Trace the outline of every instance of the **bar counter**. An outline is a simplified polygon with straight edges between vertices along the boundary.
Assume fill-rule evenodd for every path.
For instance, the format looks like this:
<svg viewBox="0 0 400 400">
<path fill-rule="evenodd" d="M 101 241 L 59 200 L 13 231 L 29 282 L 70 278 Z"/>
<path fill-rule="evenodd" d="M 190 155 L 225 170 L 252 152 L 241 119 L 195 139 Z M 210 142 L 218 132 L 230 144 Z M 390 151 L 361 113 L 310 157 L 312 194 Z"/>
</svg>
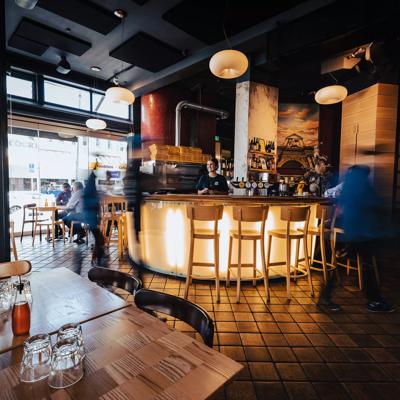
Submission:
<svg viewBox="0 0 400 400">
<path fill-rule="evenodd" d="M 130 211 L 127 216 L 128 242 L 129 257 L 136 263 L 140 262 L 153 271 L 182 277 L 186 275 L 190 236 L 190 224 L 186 214 L 186 205 L 191 204 L 203 205 L 224 204 L 223 219 L 219 222 L 220 240 L 220 278 L 225 280 L 228 262 L 229 229 L 236 229 L 237 223 L 233 220 L 232 213 L 233 206 L 248 205 L 269 205 L 269 211 L 266 223 L 266 235 L 269 229 L 285 228 L 287 223 L 280 220 L 280 211 L 282 206 L 300 206 L 309 205 L 311 208 L 310 227 L 317 226 L 315 215 L 316 205 L 329 203 L 330 199 L 314 197 L 273 197 L 251 196 L 235 196 L 223 195 L 207 196 L 184 194 L 173 194 L 169 195 L 150 195 L 145 197 L 141 207 L 141 230 L 138 243 L 135 238 L 133 226 L 133 215 Z M 194 255 L 195 260 L 202 262 L 213 262 L 213 245 L 211 240 L 196 240 Z M 283 240 L 274 240 L 271 252 L 271 262 L 285 261 L 285 245 Z M 242 248 L 242 263 L 252 263 L 253 256 L 252 243 L 244 240 Z M 194 274 L 204 276 L 213 275 L 212 268 L 195 268 Z M 280 276 L 279 272 L 286 267 L 281 266 L 271 267 L 270 278 Z M 257 247 L 257 267 L 261 272 L 261 251 L 258 242 Z M 212 228 L 212 222 L 196 222 L 196 227 L 203 228 Z M 232 261 L 237 264 L 237 241 L 234 239 Z M 248 223 L 245 229 L 259 229 L 259 223 Z M 250 277 L 251 268 L 243 268 L 242 277 Z M 294 223 L 294 227 L 302 227 L 303 223 Z M 294 262 L 294 244 L 293 240 L 292 257 Z"/>
</svg>

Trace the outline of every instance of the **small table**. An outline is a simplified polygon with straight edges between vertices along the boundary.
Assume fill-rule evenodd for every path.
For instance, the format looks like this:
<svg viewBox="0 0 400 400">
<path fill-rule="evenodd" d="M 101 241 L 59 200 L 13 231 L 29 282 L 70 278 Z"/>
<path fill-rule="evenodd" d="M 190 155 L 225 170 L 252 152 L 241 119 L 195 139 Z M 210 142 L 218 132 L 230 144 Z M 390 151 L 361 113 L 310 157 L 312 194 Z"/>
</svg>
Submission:
<svg viewBox="0 0 400 400">
<path fill-rule="evenodd" d="M 51 389 L 46 380 L 30 384 L 19 382 L 19 365 L 22 355 L 22 348 L 0 355 L 0 399 L 81 399 L 95 399 L 112 400 L 116 399 L 159 400 L 166 399 L 189 400 L 199 400 L 208 398 L 240 371 L 243 366 L 191 337 L 168 327 L 165 323 L 132 305 L 125 308 L 92 320 L 82 325 L 85 343 L 86 355 L 84 362 L 85 374 L 82 380 L 68 388 L 60 390 Z"/>
<path fill-rule="evenodd" d="M 124 307 L 128 305 L 124 300 L 90 281 L 65 268 L 59 268 L 48 271 L 33 273 L 26 277 L 30 280 L 33 300 L 31 307 L 31 323 L 30 336 L 40 333 L 55 333 L 62 325 L 72 322 L 84 322 Z M 16 348 L 22 345 L 27 336 L 13 336 L 11 325 L 11 312 L 7 319 L 3 319 L 4 313 L 0 318 L 0 354 Z"/>
</svg>

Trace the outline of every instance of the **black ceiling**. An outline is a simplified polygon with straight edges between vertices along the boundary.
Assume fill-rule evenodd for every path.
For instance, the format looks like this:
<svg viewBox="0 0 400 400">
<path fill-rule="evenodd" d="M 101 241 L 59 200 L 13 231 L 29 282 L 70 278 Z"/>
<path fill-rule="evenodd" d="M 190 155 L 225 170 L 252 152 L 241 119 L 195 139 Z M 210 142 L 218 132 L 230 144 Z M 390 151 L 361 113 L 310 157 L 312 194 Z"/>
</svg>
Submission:
<svg viewBox="0 0 400 400">
<path fill-rule="evenodd" d="M 258 79 L 276 83 L 286 90 L 293 87 L 308 90 L 320 84 L 321 77 L 318 73 L 321 61 L 325 58 L 375 40 L 386 40 L 388 35 L 399 36 L 398 12 L 400 3 L 395 0 L 380 0 L 379 5 L 365 0 L 271 0 L 267 1 L 253 0 L 115 0 L 40 0 L 33 10 L 22 9 L 16 5 L 14 0 L 5 0 L 7 44 L 8 51 L 19 54 L 25 67 L 31 59 L 54 65 L 58 63 L 61 55 L 66 55 L 74 72 L 62 79 L 77 73 L 96 78 L 100 81 L 108 81 L 116 75 L 139 95 L 182 79 L 189 79 L 199 73 L 210 81 L 215 83 L 215 79 L 208 70 L 208 60 L 213 53 L 228 46 L 224 36 L 224 29 L 232 46 L 246 52 L 250 57 Z M 122 23 L 112 12 L 118 8 L 125 10 L 128 16 Z M 101 72 L 94 72 L 89 68 L 95 65 L 101 67 Z M 12 56 L 13 63 L 19 57 Z"/>
</svg>

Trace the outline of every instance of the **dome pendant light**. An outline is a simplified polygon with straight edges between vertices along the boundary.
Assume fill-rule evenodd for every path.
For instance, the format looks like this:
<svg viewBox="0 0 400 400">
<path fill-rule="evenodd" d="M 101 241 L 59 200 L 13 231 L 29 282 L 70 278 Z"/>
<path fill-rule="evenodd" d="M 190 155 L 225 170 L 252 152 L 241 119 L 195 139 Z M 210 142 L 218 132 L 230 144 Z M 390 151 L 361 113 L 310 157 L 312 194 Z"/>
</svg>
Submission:
<svg viewBox="0 0 400 400">
<path fill-rule="evenodd" d="M 89 118 L 91 119 L 86 120 L 86 126 L 90 129 L 95 130 L 93 131 L 101 130 L 105 129 L 107 125 L 105 121 L 101 119 L 93 118 Z"/>
<path fill-rule="evenodd" d="M 212 73 L 216 76 L 223 79 L 232 79 L 237 78 L 244 74 L 248 67 L 248 60 L 245 54 L 239 51 L 230 49 L 228 50 L 223 50 L 218 52 L 212 56 L 209 63 L 209 67 Z"/>
<path fill-rule="evenodd" d="M 123 104 L 130 105 L 135 101 L 135 97 L 133 93 L 129 90 L 126 88 L 119 86 L 115 86 L 107 89 L 105 93 L 105 99 L 113 103 L 119 103 Z"/>
<path fill-rule="evenodd" d="M 316 92 L 315 96 L 315 100 L 318 104 L 325 105 L 335 104 L 340 102 L 344 100 L 347 96 L 348 92 L 345 86 L 339 85 L 330 85 L 332 86 L 327 86 L 320 89 Z"/>
</svg>

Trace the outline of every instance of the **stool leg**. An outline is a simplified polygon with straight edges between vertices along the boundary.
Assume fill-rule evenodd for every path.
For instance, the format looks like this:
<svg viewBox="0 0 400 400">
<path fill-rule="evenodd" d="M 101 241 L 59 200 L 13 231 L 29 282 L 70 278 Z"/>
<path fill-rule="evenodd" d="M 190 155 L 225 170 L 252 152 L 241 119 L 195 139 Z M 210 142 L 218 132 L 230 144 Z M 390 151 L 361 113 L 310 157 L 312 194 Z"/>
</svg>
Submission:
<svg viewBox="0 0 400 400">
<path fill-rule="evenodd" d="M 21 243 L 24 235 L 24 229 L 25 221 L 23 221 L 22 225 L 22 229 L 20 239 L 20 241 Z M 32 236 L 33 238 L 33 233 L 34 225 L 32 221 L 32 223 Z"/>
<path fill-rule="evenodd" d="M 372 256 L 372 263 L 375 275 L 376 281 L 378 285 L 380 284 L 380 280 L 377 264 L 376 257 L 374 256 Z"/>
<path fill-rule="evenodd" d="M 305 261 L 307 272 L 308 280 L 310 288 L 310 292 L 311 296 L 314 296 L 311 273 L 310 264 L 308 254 L 307 241 L 307 237 L 305 236 L 303 240 L 304 252 Z"/>
<path fill-rule="evenodd" d="M 299 255 L 300 239 L 296 239 L 296 243 L 295 258 L 295 266 L 294 273 L 295 279 L 297 276 L 298 265 Z"/>
<path fill-rule="evenodd" d="M 238 259 L 237 278 L 237 282 L 236 299 L 236 303 L 240 303 L 240 296 L 241 276 L 241 260 L 242 246 L 242 242 L 241 237 L 239 234 L 238 243 Z"/>
<path fill-rule="evenodd" d="M 193 267 L 193 263 L 194 245 L 194 239 L 192 235 L 190 242 L 189 256 L 187 274 L 185 287 L 184 298 L 187 299 L 189 290 L 189 286 L 191 282 L 191 279 Z"/>
<path fill-rule="evenodd" d="M 286 276 L 287 295 L 287 299 L 290 300 L 291 299 L 290 286 L 290 274 L 291 254 L 291 241 L 287 236 L 286 245 L 286 269 L 287 267 Z"/>
<path fill-rule="evenodd" d="M 264 273 L 264 282 L 266 293 L 266 301 L 269 302 L 270 298 L 269 279 L 269 273 L 270 259 L 272 243 L 272 236 L 270 235 L 268 235 L 268 241 L 267 258 L 266 265 Z"/>
<path fill-rule="evenodd" d="M 256 270 L 256 263 L 257 259 L 256 254 L 257 240 L 254 240 L 253 243 L 253 279 L 253 286 L 256 287 L 256 275 L 257 277 Z"/>
<path fill-rule="evenodd" d="M 323 270 L 324 283 L 326 286 L 327 282 L 327 267 L 326 258 L 325 241 L 323 236 L 322 238 L 320 234 L 320 242 L 321 254 Z"/>
<path fill-rule="evenodd" d="M 215 267 L 215 271 L 216 279 L 215 277 L 216 285 L 216 293 L 217 303 L 221 302 L 220 301 L 220 287 L 219 268 L 219 236 L 217 236 L 214 240 L 214 247 Z"/>
<path fill-rule="evenodd" d="M 347 258 L 347 276 L 349 276 L 351 264 L 350 258 Z"/>
<path fill-rule="evenodd" d="M 357 254 L 357 263 L 358 275 L 359 285 L 359 289 L 362 290 L 363 286 L 363 272 L 362 267 L 363 269 L 362 260 L 360 254 Z"/>
<path fill-rule="evenodd" d="M 74 227 L 73 229 L 74 225 L 74 221 L 71 221 L 70 228 L 70 244 L 73 240 L 74 232 L 73 233 Z"/>
<path fill-rule="evenodd" d="M 269 290 L 268 281 L 268 275 L 266 266 L 265 253 L 264 233 L 261 237 L 260 243 L 261 253 L 261 260 L 263 273 L 265 290 L 266 292 L 266 297 L 270 297 L 268 295 Z M 268 258 L 269 256 L 269 249 L 268 251 Z"/>
<path fill-rule="evenodd" d="M 226 287 L 229 287 L 230 285 L 230 271 L 231 265 L 232 253 L 233 237 L 230 236 L 229 241 L 228 261 L 227 277 L 226 282 Z"/>
</svg>

